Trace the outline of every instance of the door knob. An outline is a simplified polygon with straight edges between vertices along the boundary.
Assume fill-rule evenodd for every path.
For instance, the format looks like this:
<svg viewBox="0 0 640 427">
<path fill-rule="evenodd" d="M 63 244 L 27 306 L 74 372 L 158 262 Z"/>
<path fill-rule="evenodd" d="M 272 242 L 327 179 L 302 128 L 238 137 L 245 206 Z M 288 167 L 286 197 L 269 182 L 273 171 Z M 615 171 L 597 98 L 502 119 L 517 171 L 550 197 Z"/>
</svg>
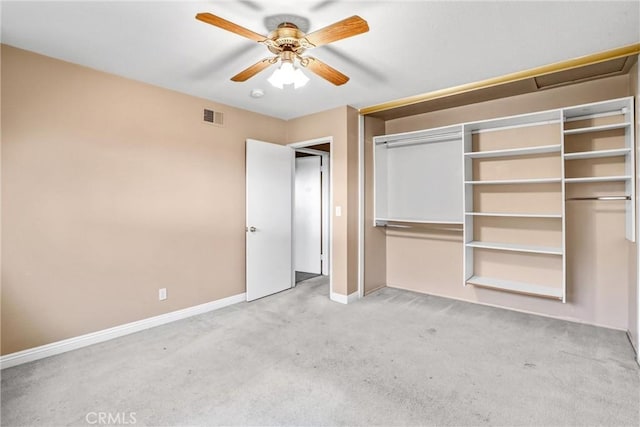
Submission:
<svg viewBox="0 0 640 427">
<path fill-rule="evenodd" d="M 249 231 L 253 233 L 254 231 L 255 233 L 257 229 L 255 228 L 257 227 L 252 226 L 250 228 L 249 226 Z"/>
</svg>

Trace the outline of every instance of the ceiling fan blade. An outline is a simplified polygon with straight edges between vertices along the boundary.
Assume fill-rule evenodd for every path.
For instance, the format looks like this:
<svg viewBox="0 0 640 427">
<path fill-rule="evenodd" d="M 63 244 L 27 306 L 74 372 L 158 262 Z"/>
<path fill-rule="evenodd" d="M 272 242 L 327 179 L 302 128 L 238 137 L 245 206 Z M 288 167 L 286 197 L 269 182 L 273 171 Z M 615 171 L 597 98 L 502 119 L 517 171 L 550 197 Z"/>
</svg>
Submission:
<svg viewBox="0 0 640 427">
<path fill-rule="evenodd" d="M 249 8 L 257 11 L 261 11 L 262 10 L 262 6 L 256 2 L 255 1 L 245 0 L 239 0 L 238 2 L 244 5 Z"/>
<path fill-rule="evenodd" d="M 340 72 L 321 61 L 315 58 L 311 57 L 304 57 L 300 64 L 307 64 L 302 66 L 304 66 L 314 73 L 337 86 L 344 84 L 349 80 L 349 77 Z"/>
<path fill-rule="evenodd" d="M 319 46 L 367 32 L 369 29 L 367 22 L 359 16 L 353 16 L 308 34 L 304 37 L 309 43 L 315 46 Z"/>
<path fill-rule="evenodd" d="M 243 82 L 247 80 L 260 72 L 276 62 L 277 62 L 277 57 L 273 58 L 266 58 L 254 64 L 232 77 L 231 80 L 237 82 Z"/>
<path fill-rule="evenodd" d="M 234 23 L 217 16 L 210 13 L 199 13 L 196 15 L 196 19 L 242 36 L 257 42 L 261 42 L 265 40 L 266 36 L 261 35 Z"/>
</svg>

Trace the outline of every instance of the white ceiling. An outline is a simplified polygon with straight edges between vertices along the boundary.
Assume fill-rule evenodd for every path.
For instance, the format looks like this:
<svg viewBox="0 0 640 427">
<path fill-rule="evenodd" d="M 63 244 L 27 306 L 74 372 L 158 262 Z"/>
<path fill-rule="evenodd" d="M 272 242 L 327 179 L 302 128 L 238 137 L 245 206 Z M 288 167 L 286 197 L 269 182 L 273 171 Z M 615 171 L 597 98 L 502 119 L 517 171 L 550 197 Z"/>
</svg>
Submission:
<svg viewBox="0 0 640 427">
<path fill-rule="evenodd" d="M 448 1 L 252 1 L 230 0 L 197 2 L 137 1 L 72 1 L 64 2 L 2 1 L 1 18 L 3 43 L 104 71 L 279 118 L 288 119 L 344 105 L 360 108 L 408 96 L 480 80 L 640 42 L 640 1 L 568 1 L 478 1 L 470 2 Z M 314 49 L 307 52 L 351 77 L 347 85 L 336 87 L 307 71 L 312 80 L 303 89 L 286 88 L 282 90 L 271 87 L 266 80 L 272 71 L 266 70 L 244 83 L 233 83 L 228 78 L 269 54 L 264 46 L 194 19 L 197 12 L 209 12 L 266 35 L 265 17 L 277 14 L 295 14 L 310 19 L 310 32 L 355 14 L 369 21 L 370 32 Z M 253 88 L 263 89 L 266 95 L 259 100 L 248 96 Z"/>
</svg>

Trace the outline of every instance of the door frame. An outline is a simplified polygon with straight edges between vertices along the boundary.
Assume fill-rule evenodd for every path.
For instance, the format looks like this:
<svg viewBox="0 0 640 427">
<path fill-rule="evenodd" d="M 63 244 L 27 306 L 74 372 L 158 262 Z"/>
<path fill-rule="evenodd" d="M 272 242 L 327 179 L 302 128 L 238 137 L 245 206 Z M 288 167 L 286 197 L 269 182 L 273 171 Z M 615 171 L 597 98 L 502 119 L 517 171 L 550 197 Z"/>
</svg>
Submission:
<svg viewBox="0 0 640 427">
<path fill-rule="evenodd" d="M 321 157 L 322 179 L 321 185 L 322 191 L 321 196 L 322 200 L 321 207 L 321 224 L 322 229 L 321 238 L 322 257 L 321 270 L 322 275 L 329 275 L 331 263 L 329 255 L 330 253 L 330 236 L 328 231 L 330 231 L 329 223 L 330 219 L 330 199 L 331 195 L 330 188 L 330 153 L 319 150 L 302 148 L 294 149 L 295 153 L 299 152 Z M 294 193 L 294 206 L 295 204 L 295 191 Z M 294 240 L 295 243 L 295 235 Z"/>
<path fill-rule="evenodd" d="M 322 221 L 324 226 L 326 221 L 328 226 L 327 229 L 328 233 L 324 233 L 324 228 L 322 237 L 323 255 L 328 263 L 323 263 L 322 274 L 325 274 L 325 265 L 328 264 L 329 288 L 330 291 L 329 296 L 333 294 L 333 264 L 331 260 L 331 249 L 333 238 L 333 215 L 330 214 L 333 210 L 333 137 L 329 136 L 286 144 L 295 151 L 306 152 L 323 156 L 323 165 L 328 157 L 328 174 L 323 173 L 323 199 L 329 203 L 323 203 Z M 331 149 L 329 153 L 317 150 L 309 149 L 307 147 L 326 143 L 330 144 Z M 293 286 L 296 286 L 295 279 L 295 267 L 292 270 L 293 282 Z M 292 229 L 292 236 L 295 242 L 295 231 Z M 325 184 L 328 179 L 328 185 Z M 295 266 L 295 259 L 293 265 Z"/>
</svg>

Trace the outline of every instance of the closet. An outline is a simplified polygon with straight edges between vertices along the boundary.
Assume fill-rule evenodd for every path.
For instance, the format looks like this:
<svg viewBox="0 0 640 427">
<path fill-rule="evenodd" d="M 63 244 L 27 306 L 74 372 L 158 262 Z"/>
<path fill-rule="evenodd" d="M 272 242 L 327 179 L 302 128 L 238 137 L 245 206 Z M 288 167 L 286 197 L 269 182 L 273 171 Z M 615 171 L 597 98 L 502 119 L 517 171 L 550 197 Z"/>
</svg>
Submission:
<svg viewBox="0 0 640 427">
<path fill-rule="evenodd" d="M 530 93 L 437 109 L 443 100 L 424 111 L 409 106 L 364 116 L 364 294 L 386 286 L 618 329 L 634 331 L 637 314 L 637 249 L 636 244 L 635 133 L 637 126 L 635 87 L 630 75 L 619 75 Z"/>
<path fill-rule="evenodd" d="M 567 301 L 566 242 L 566 203 L 591 201 L 620 203 L 625 212 L 625 238 L 635 242 L 635 172 L 633 96 L 618 99 L 525 114 L 464 123 L 443 127 L 374 137 L 374 168 L 375 226 L 407 228 L 416 223 L 462 225 L 463 241 L 463 284 L 559 300 Z"/>
</svg>

